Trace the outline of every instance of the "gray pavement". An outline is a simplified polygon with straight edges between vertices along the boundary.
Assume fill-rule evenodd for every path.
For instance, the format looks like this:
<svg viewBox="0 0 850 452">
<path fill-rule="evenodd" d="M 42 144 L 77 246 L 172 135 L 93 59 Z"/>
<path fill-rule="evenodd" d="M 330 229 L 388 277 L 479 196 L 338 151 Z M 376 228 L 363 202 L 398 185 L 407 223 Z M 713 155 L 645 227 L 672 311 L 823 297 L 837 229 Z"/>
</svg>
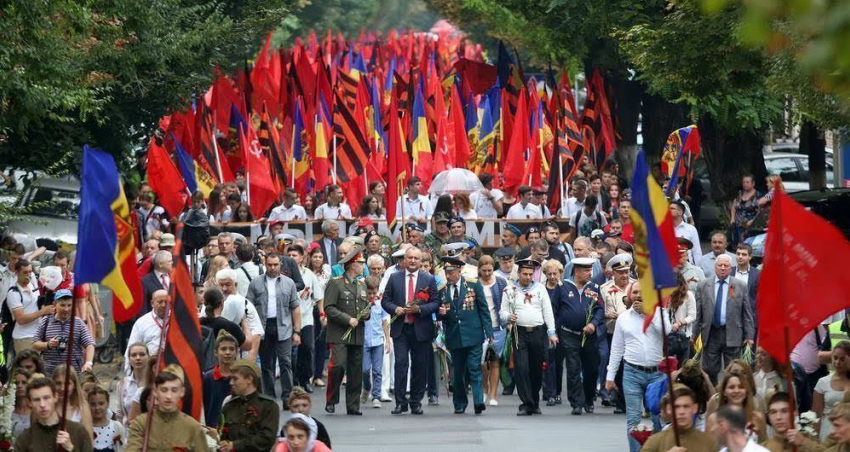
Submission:
<svg viewBox="0 0 850 452">
<path fill-rule="evenodd" d="M 493 452 L 534 451 L 557 452 L 565 451 L 620 452 L 628 450 L 625 434 L 625 415 L 613 415 L 613 409 L 597 406 L 594 414 L 570 415 L 568 405 L 541 408 L 544 414 L 527 417 L 516 417 L 519 400 L 517 396 L 500 396 L 498 407 L 490 407 L 480 416 L 473 415 L 471 406 L 463 416 L 454 414 L 450 399 L 441 394 L 439 407 L 424 406 L 425 415 L 419 416 L 408 414 L 394 416 L 389 414 L 395 403 L 384 403 L 382 409 L 374 409 L 369 405 L 362 408 L 364 416 L 345 416 L 344 394 L 336 414 L 330 415 L 324 412 L 324 388 L 317 388 L 313 398 L 313 416 L 324 423 L 330 434 L 334 452 Z"/>
</svg>

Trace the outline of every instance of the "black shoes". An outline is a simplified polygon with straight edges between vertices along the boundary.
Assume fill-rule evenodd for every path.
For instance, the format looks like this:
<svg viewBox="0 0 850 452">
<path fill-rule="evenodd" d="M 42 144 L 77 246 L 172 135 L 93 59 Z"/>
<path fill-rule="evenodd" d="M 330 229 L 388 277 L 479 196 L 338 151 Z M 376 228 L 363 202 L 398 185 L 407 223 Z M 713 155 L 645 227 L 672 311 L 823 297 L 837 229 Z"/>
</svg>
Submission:
<svg viewBox="0 0 850 452">
<path fill-rule="evenodd" d="M 614 414 L 625 414 L 626 412 L 626 410 L 622 408 L 617 407 L 614 411 Z"/>
<path fill-rule="evenodd" d="M 574 407 L 571 412 L 572 415 L 578 416 L 582 415 L 582 411 L 581 407 Z"/>
<path fill-rule="evenodd" d="M 420 415 L 424 414 L 424 411 L 423 411 L 421 406 L 419 405 L 415 405 L 417 406 L 411 406 L 411 414 L 416 415 Z"/>
<path fill-rule="evenodd" d="M 335 405 L 326 405 L 325 407 L 325 411 L 330 414 L 336 413 L 335 412 Z"/>
<path fill-rule="evenodd" d="M 303 387 L 304 390 L 309 394 L 313 394 L 314 392 L 314 388 L 309 384 L 305 384 Z"/>
<path fill-rule="evenodd" d="M 476 415 L 478 415 L 482 413 L 482 412 L 486 410 L 486 405 L 482 403 L 483 404 L 476 404 L 474 407 L 474 411 Z"/>
<path fill-rule="evenodd" d="M 465 409 L 461 408 L 455 408 L 454 410 L 454 414 L 463 414 L 465 413 Z"/>
<path fill-rule="evenodd" d="M 514 391 L 514 387 L 511 387 L 503 389 L 502 394 L 504 396 L 508 396 L 513 395 Z"/>
<path fill-rule="evenodd" d="M 405 413 L 408 411 L 408 407 L 404 406 L 398 405 L 391 412 L 391 414 L 396 415 Z"/>
<path fill-rule="evenodd" d="M 533 409 L 532 413 L 535 414 L 541 415 L 542 413 L 539 407 Z"/>
<path fill-rule="evenodd" d="M 562 399 L 560 395 L 556 395 L 558 396 L 555 396 L 555 405 L 561 405 L 562 403 Z"/>
<path fill-rule="evenodd" d="M 363 414 L 361 411 L 357 410 L 348 410 L 347 413 L 347 415 L 356 416 L 362 416 Z"/>
<path fill-rule="evenodd" d="M 601 403 L 602 406 L 605 407 L 610 407 L 614 405 L 610 400 L 604 399 L 603 399 Z"/>
<path fill-rule="evenodd" d="M 584 409 L 586 413 L 591 414 L 594 412 L 594 406 L 592 405 L 588 405 L 590 406 L 586 406 Z"/>
</svg>

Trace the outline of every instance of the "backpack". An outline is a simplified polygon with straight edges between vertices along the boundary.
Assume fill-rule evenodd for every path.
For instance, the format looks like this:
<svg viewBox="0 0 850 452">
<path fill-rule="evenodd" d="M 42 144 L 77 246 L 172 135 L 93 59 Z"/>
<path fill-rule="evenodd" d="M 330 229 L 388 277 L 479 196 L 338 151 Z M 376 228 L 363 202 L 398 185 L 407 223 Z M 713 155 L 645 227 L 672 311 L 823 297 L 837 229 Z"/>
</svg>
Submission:
<svg viewBox="0 0 850 452">
<path fill-rule="evenodd" d="M 579 210 L 576 216 L 575 221 L 576 226 L 579 236 L 590 237 L 593 230 L 602 228 L 601 224 L 602 222 L 601 215 L 598 211 L 594 211 L 595 219 L 591 219 L 587 220 L 584 224 L 580 224 L 581 217 L 584 212 L 583 208 Z"/>
<path fill-rule="evenodd" d="M 202 354 L 202 372 L 210 370 L 214 367 L 217 361 L 214 353 L 215 351 L 215 345 L 216 339 L 214 336 L 214 330 L 207 326 L 201 324 L 201 334 L 202 342 L 201 346 Z"/>
</svg>

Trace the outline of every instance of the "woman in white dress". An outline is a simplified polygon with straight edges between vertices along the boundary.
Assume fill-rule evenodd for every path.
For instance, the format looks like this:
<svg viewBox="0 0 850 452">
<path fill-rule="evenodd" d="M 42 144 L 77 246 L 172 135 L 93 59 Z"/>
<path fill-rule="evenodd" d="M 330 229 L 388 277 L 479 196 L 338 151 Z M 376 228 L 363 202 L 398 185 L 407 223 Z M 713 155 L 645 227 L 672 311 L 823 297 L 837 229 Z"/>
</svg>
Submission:
<svg viewBox="0 0 850 452">
<path fill-rule="evenodd" d="M 118 399 L 117 418 L 127 428 L 132 420 L 131 416 L 133 399 L 138 389 L 143 388 L 148 384 L 148 362 L 150 355 L 146 344 L 141 342 L 137 342 L 130 345 L 128 351 L 130 367 L 129 374 L 121 378 L 118 383 L 117 390 Z"/>
<path fill-rule="evenodd" d="M 842 341 L 833 347 L 832 356 L 832 365 L 834 369 L 834 373 L 819 379 L 814 389 L 812 409 L 820 420 L 820 440 L 825 441 L 829 435 L 831 428 L 831 423 L 828 418 L 829 414 L 836 403 L 841 403 L 843 399 L 845 390 L 850 389 L 850 341 Z"/>
</svg>

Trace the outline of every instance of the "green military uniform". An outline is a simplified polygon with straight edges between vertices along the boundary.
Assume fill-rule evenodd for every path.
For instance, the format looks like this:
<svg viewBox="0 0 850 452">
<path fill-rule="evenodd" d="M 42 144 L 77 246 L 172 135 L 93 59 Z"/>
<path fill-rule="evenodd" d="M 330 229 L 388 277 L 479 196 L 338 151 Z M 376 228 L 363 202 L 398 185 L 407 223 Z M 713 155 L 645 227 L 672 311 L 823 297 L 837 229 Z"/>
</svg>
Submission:
<svg viewBox="0 0 850 452">
<path fill-rule="evenodd" d="M 360 318 L 358 325 L 345 341 L 343 338 L 350 326 L 348 322 L 370 307 L 365 283 L 359 279 L 351 280 L 346 273 L 329 281 L 325 291 L 324 306 L 328 321 L 326 329 L 327 339 L 331 352 L 328 366 L 329 380 L 327 387 L 327 405 L 339 404 L 340 392 L 343 375 L 347 375 L 346 390 L 346 407 L 348 411 L 359 411 L 360 403 L 359 397 L 362 387 L 362 367 L 365 318 Z"/>
<path fill-rule="evenodd" d="M 158 409 L 154 411 L 148 446 L 148 452 L 172 452 L 177 450 L 196 451 L 205 451 L 209 449 L 206 438 L 205 427 L 198 423 L 194 418 L 179 411 L 171 412 L 163 412 Z M 144 413 L 136 417 L 131 424 L 128 442 L 124 452 L 140 452 L 142 448 L 148 413 Z"/>
<path fill-rule="evenodd" d="M 34 452 L 53 451 L 57 450 L 57 444 L 56 440 L 59 429 L 59 423 L 50 426 L 46 426 L 37 421 L 33 421 L 32 425 L 21 433 L 15 440 L 14 450 L 21 452 Z M 74 452 L 91 452 L 93 449 L 92 439 L 86 429 L 79 423 L 71 421 L 67 421 L 65 431 L 69 434 Z"/>
<path fill-rule="evenodd" d="M 457 284 L 448 283 L 443 291 L 443 304 L 449 309 L 444 316 L 440 316 L 444 328 L 446 345 L 451 354 L 453 370 L 453 402 L 456 410 L 465 410 L 468 404 L 467 391 L 457 388 L 465 388 L 468 374 L 472 392 L 474 405 L 483 407 L 482 371 L 481 366 L 484 340 L 493 336 L 491 318 L 483 287 L 477 280 L 461 276 Z"/>
<path fill-rule="evenodd" d="M 695 293 L 697 285 L 702 280 L 706 277 L 703 270 L 699 267 L 688 262 L 679 271 L 682 275 L 690 291 Z"/>
<path fill-rule="evenodd" d="M 221 420 L 219 424 L 221 433 L 219 438 L 232 442 L 235 450 L 242 452 L 266 452 L 272 449 L 276 442 L 279 423 L 279 408 L 275 399 L 256 391 L 246 396 L 234 396 L 222 409 Z"/>
<path fill-rule="evenodd" d="M 780 438 L 777 435 L 760 444 L 771 452 L 791 452 L 794 450 L 801 452 L 822 452 L 826 450 L 826 446 L 806 437 L 804 437 L 802 444 L 795 449 L 793 445 L 788 442 L 785 438 Z"/>
<path fill-rule="evenodd" d="M 681 447 L 686 448 L 688 452 L 716 452 L 719 448 L 715 439 L 709 434 L 698 431 L 694 426 L 687 428 L 679 427 L 679 438 Z M 648 437 L 649 438 L 640 450 L 643 452 L 665 452 L 676 446 L 676 439 L 672 427 Z"/>
<path fill-rule="evenodd" d="M 425 244 L 430 250 L 434 258 L 438 259 L 441 253 L 441 247 L 447 243 L 447 239 L 443 239 L 439 237 L 436 233 L 432 231 L 425 236 Z"/>
</svg>

